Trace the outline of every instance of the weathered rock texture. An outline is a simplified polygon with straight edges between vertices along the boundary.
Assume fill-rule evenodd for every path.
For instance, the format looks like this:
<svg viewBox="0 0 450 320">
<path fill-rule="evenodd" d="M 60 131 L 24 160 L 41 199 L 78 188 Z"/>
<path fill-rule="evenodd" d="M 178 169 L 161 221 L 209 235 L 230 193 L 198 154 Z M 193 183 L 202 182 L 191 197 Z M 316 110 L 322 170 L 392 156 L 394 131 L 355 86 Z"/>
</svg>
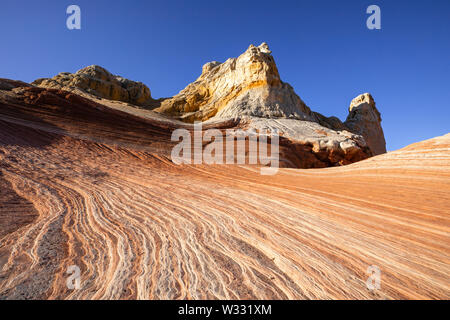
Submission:
<svg viewBox="0 0 450 320">
<path fill-rule="evenodd" d="M 349 109 L 349 114 L 344 124 L 351 131 L 363 136 L 367 144 L 375 155 L 381 154 L 386 152 L 386 144 L 383 131 L 381 125 L 381 116 L 376 107 L 374 99 L 369 93 L 365 93 L 352 100 Z"/>
<path fill-rule="evenodd" d="M 26 89 L 10 83 L 14 87 L 0 92 L 0 299 L 449 299 L 450 187 L 450 135 L 418 143 L 402 149 L 342 167 L 306 170 L 281 168 L 275 176 L 261 176 L 254 166 L 220 165 L 175 165 L 166 157 L 173 145 L 169 135 L 174 128 L 192 126 L 174 121 L 160 121 L 123 112 L 62 90 L 31 87 Z M 381 289 L 372 291 L 367 288 L 368 266 L 376 265 L 381 270 Z M 78 291 L 67 288 L 68 267 L 74 265 L 81 269 L 81 286 Z M 218 128 L 235 125 L 229 122 Z"/>
<path fill-rule="evenodd" d="M 288 144 L 293 147 L 288 154 L 282 152 L 281 161 L 289 161 L 281 166 L 285 167 L 314 168 L 327 167 L 350 164 L 367 158 L 373 155 L 362 137 L 345 130 L 337 131 L 324 127 L 317 123 L 309 121 L 300 121 L 293 119 L 274 119 L 250 118 L 247 128 L 256 130 L 258 132 L 279 132 L 282 138 L 281 145 Z"/>
<path fill-rule="evenodd" d="M 213 117 L 228 118 L 236 118 L 246 116 L 253 116 L 267 118 L 293 118 L 297 119 L 315 121 L 314 114 L 295 93 L 290 85 L 281 81 L 275 62 L 267 44 L 263 43 L 258 47 L 251 45 L 239 58 L 230 58 L 225 63 L 213 62 L 207 63 L 203 67 L 201 76 L 177 95 L 172 98 L 164 100 L 161 105 L 156 111 L 166 113 L 188 122 L 199 121 L 204 121 Z"/>
<path fill-rule="evenodd" d="M 381 117 L 370 94 L 364 94 L 354 99 L 350 107 L 350 113 L 345 124 L 335 117 L 326 117 L 316 112 L 312 112 L 294 91 L 290 85 L 281 81 L 274 59 L 267 44 L 264 43 L 257 47 L 251 45 L 239 58 L 231 58 L 223 63 L 214 61 L 204 65 L 201 76 L 178 94 L 172 98 L 162 100 L 161 106 L 154 111 L 164 113 L 186 122 L 203 121 L 210 119 L 244 119 L 259 122 L 258 118 L 273 119 L 292 119 L 317 123 L 336 132 L 329 135 L 329 140 L 334 136 L 339 135 L 338 131 L 348 131 L 363 136 L 373 155 L 386 152 L 384 136 L 381 126 Z M 292 124 L 296 127 L 303 126 L 295 121 L 288 121 L 284 124 Z M 331 145 L 339 145 L 340 141 L 334 141 Z M 286 127 L 288 132 L 294 131 Z"/>
<path fill-rule="evenodd" d="M 251 45 L 239 58 L 231 58 L 223 63 L 215 61 L 203 65 L 201 76 L 178 94 L 171 98 L 152 99 L 148 88 L 144 84 L 119 77 L 98 66 L 90 66 L 73 73 L 61 73 L 50 79 L 38 79 L 31 84 L 45 88 L 68 90 L 90 98 L 95 97 L 124 102 L 150 109 L 187 123 L 210 120 L 217 121 L 225 120 L 240 121 L 244 119 L 252 127 L 252 121 L 261 125 L 260 119 L 283 119 L 284 135 L 294 131 L 288 124 L 296 128 L 314 126 L 310 124 L 302 124 L 297 121 L 306 121 L 317 123 L 321 126 L 334 131 L 327 130 L 328 150 L 336 154 L 347 153 L 340 147 L 342 140 L 338 139 L 333 141 L 333 137 L 342 136 L 341 131 L 345 131 L 344 135 L 353 134 L 351 139 L 361 147 L 370 149 L 369 156 L 386 152 L 384 136 L 381 126 L 381 117 L 370 94 L 364 94 L 354 99 L 350 107 L 350 113 L 345 124 L 335 117 L 326 117 L 310 109 L 294 91 L 290 85 L 281 81 L 275 61 L 267 44 L 264 43 L 257 47 Z M 298 133 L 294 135 L 302 141 L 311 140 L 309 136 L 302 136 Z M 342 160 L 330 164 L 342 163 Z M 362 139 L 355 135 L 361 135 Z M 284 121 L 290 119 L 295 121 Z"/>
<path fill-rule="evenodd" d="M 6 116 L 23 119 L 29 119 L 35 127 L 40 127 L 45 117 L 45 124 L 51 124 L 54 132 L 69 134 L 75 137 L 85 137 L 95 127 L 96 131 L 90 138 L 100 142 L 116 143 L 126 141 L 137 149 L 152 152 L 163 152 L 160 146 L 164 145 L 165 155 L 170 157 L 170 150 L 169 146 L 173 147 L 177 143 L 170 141 L 170 133 L 179 127 L 194 131 L 194 125 L 167 118 L 162 118 L 159 114 L 149 110 L 142 110 L 138 112 L 118 103 L 110 104 L 104 104 L 105 100 L 92 100 L 74 93 L 58 89 L 48 89 L 37 87 L 21 87 L 19 83 L 7 83 L 12 89 L 0 91 L 0 101 L 3 105 L 2 113 Z M 268 119 L 255 117 L 247 120 L 231 120 L 209 121 L 204 123 L 203 130 L 214 128 L 222 130 L 229 129 L 252 129 L 258 132 L 280 132 L 280 166 L 295 168 L 317 168 L 344 165 L 365 159 L 373 155 L 361 136 L 345 131 L 337 132 L 321 126 L 314 122 L 289 119 Z M 111 142 L 110 137 L 110 132 L 121 133 L 124 138 Z M 158 137 L 164 140 L 155 143 Z M 224 140 L 226 134 L 223 130 Z"/>
<path fill-rule="evenodd" d="M 105 69 L 99 66 L 91 65 L 80 70 L 75 73 L 63 72 L 52 78 L 43 78 L 35 80 L 32 84 L 41 87 L 46 88 L 72 90 L 77 89 L 95 96 L 107 99 L 125 102 L 140 106 L 147 106 L 155 102 L 151 97 L 150 89 L 142 83 L 129 80 L 119 76 L 114 75 Z"/>
</svg>

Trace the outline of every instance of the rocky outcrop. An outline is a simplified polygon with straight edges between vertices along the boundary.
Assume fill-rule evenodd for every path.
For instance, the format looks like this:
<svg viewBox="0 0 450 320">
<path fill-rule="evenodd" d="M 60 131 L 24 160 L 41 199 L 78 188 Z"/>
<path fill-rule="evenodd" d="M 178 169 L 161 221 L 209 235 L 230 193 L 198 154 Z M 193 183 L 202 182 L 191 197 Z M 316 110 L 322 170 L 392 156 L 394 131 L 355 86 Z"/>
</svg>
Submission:
<svg viewBox="0 0 450 320">
<path fill-rule="evenodd" d="M 326 165 L 332 165 L 353 162 L 356 158 L 348 156 L 347 151 L 341 148 L 342 136 L 353 141 L 344 145 L 359 149 L 366 157 L 386 152 L 385 142 L 381 122 L 381 118 L 371 95 L 367 93 L 357 97 L 352 101 L 347 119 L 345 123 L 335 117 L 327 117 L 310 109 L 294 91 L 292 87 L 281 80 L 275 61 L 267 44 L 264 43 L 257 47 L 252 45 L 238 58 L 231 58 L 223 63 L 212 61 L 204 65 L 200 77 L 172 98 L 155 100 L 151 98 L 150 91 L 144 84 L 119 77 L 98 66 L 90 66 L 73 73 L 61 73 L 50 79 L 38 79 L 32 83 L 40 87 L 73 91 L 88 98 L 98 97 L 110 100 L 126 102 L 134 106 L 142 106 L 174 119 L 189 123 L 197 121 L 245 121 L 249 128 L 258 127 L 263 123 L 265 127 L 277 127 L 282 135 L 292 140 L 293 136 L 301 142 L 312 143 L 314 151 L 321 145 L 327 145 L 327 151 L 336 154 L 344 154 L 343 160 L 327 162 Z M 311 134 L 314 130 L 327 133 L 325 138 Z M 312 131 L 303 128 L 317 127 Z M 365 157 L 358 157 L 359 161 Z"/>
<path fill-rule="evenodd" d="M 150 89 L 142 83 L 129 80 L 119 76 L 114 75 L 102 67 L 95 65 L 91 65 L 80 70 L 75 73 L 63 72 L 52 78 L 43 78 L 35 80 L 32 84 L 44 88 L 59 89 L 63 89 L 71 91 L 78 90 L 102 98 L 130 103 L 139 106 L 144 106 L 151 105 L 154 101 L 151 97 Z"/>
<path fill-rule="evenodd" d="M 264 43 L 257 47 L 251 45 L 239 58 L 230 58 L 225 63 L 213 62 L 207 63 L 203 67 L 201 76 L 178 94 L 172 98 L 164 100 L 159 108 L 155 110 L 178 118 L 187 122 L 204 121 L 213 117 L 220 118 L 240 118 L 244 116 L 252 116 L 266 118 L 290 118 L 304 120 L 316 121 L 314 114 L 296 94 L 290 85 L 281 81 L 275 62 L 267 44 Z"/>
<path fill-rule="evenodd" d="M 282 167 L 317 168 L 331 167 L 336 166 L 345 165 L 363 160 L 373 155 L 362 136 L 350 132 L 346 130 L 338 131 L 322 126 L 318 123 L 310 121 L 301 121 L 294 119 L 278 119 L 276 120 L 253 117 L 247 120 L 247 129 L 253 130 L 257 132 L 278 132 L 280 135 L 280 145 L 286 148 L 280 148 L 280 161 Z"/>
<path fill-rule="evenodd" d="M 361 95 L 353 100 L 347 120 L 345 124 L 336 117 L 326 117 L 316 112 L 312 112 L 309 108 L 294 91 L 290 85 L 281 81 L 280 76 L 268 44 L 264 43 L 257 47 L 251 45 L 239 58 L 231 58 L 223 63 L 215 61 L 203 65 L 201 76 L 178 94 L 172 98 L 163 100 L 160 107 L 154 110 L 186 122 L 225 119 L 246 119 L 250 122 L 261 122 L 260 119 L 276 119 L 291 127 L 284 127 L 282 133 L 293 132 L 292 128 L 306 127 L 293 121 L 283 121 L 292 120 L 314 122 L 325 128 L 335 131 L 327 136 L 329 142 L 342 131 L 353 134 L 352 137 L 358 141 L 365 140 L 364 147 L 368 146 L 373 155 L 386 152 L 384 137 L 381 125 L 381 118 L 372 97 L 368 94 Z M 331 146 L 339 146 L 341 142 L 339 139 L 332 142 Z M 304 136 L 302 140 L 306 139 L 311 136 Z M 359 134 L 363 139 L 355 137 Z M 271 122 L 265 123 L 270 126 Z"/>
<path fill-rule="evenodd" d="M 349 114 L 344 124 L 351 131 L 364 137 L 367 144 L 375 155 L 381 154 L 386 152 L 386 144 L 382 127 L 381 126 L 381 116 L 376 107 L 373 97 L 369 93 L 365 93 L 353 99 L 349 108 Z"/>
</svg>

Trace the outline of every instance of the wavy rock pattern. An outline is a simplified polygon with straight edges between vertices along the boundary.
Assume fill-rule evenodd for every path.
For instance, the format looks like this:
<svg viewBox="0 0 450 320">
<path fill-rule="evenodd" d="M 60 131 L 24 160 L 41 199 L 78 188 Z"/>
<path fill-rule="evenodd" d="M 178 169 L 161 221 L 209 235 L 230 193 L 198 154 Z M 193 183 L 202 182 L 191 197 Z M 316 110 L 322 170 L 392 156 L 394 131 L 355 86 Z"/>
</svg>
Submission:
<svg viewBox="0 0 450 320">
<path fill-rule="evenodd" d="M 64 101 L 78 101 L 77 113 L 68 105 L 57 107 L 57 94 L 53 104 L 30 90 L 22 103 L 4 98 L 0 104 L 0 231 L 0 298 L 97 299 L 334 299 L 450 298 L 450 135 L 412 145 L 404 149 L 375 157 L 345 167 L 307 170 L 281 168 L 275 176 L 261 176 L 257 167 L 230 165 L 174 165 L 168 157 L 168 133 L 174 126 L 173 122 L 153 122 L 105 108 L 69 97 Z M 381 288 L 372 292 L 366 288 L 367 267 L 377 265 L 381 271 Z M 67 289 L 67 268 L 76 264 L 81 270 L 81 289 Z M 45 100 L 38 108 L 32 102 Z"/>
</svg>

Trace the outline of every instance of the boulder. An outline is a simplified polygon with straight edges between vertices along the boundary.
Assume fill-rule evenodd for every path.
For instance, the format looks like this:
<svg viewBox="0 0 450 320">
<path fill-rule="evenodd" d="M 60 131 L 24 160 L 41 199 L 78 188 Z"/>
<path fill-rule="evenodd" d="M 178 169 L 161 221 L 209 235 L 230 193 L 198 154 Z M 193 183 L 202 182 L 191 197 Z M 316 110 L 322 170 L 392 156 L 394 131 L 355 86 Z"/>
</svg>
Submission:
<svg viewBox="0 0 450 320">
<path fill-rule="evenodd" d="M 150 89 L 142 83 L 129 80 L 119 76 L 114 75 L 102 67 L 95 65 L 91 65 L 80 70 L 75 73 L 63 72 L 52 78 L 44 78 L 38 79 L 31 83 L 34 85 L 45 88 L 72 90 L 78 90 L 101 98 L 130 103 L 139 106 L 151 105 L 154 101 L 151 97 Z"/>
</svg>

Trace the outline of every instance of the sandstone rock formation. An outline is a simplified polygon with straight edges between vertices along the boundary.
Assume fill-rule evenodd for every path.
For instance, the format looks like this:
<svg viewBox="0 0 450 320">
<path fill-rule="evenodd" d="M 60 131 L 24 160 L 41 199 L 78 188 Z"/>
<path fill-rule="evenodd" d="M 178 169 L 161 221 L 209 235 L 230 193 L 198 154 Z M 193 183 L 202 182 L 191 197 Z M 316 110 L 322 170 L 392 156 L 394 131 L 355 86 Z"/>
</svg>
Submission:
<svg viewBox="0 0 450 320">
<path fill-rule="evenodd" d="M 151 97 L 150 89 L 142 83 L 129 80 L 119 76 L 114 75 L 102 67 L 95 65 L 91 65 L 80 70 L 75 73 L 63 72 L 52 78 L 43 78 L 35 80 L 32 84 L 41 87 L 46 88 L 71 90 L 79 90 L 102 98 L 130 103 L 139 106 L 148 106 L 155 102 Z"/>
<path fill-rule="evenodd" d="M 290 118 L 315 121 L 314 114 L 296 94 L 290 85 L 281 81 L 275 62 L 267 44 L 264 43 L 257 47 L 251 45 L 239 58 L 230 58 L 225 63 L 213 62 L 207 63 L 203 67 L 201 76 L 194 82 L 190 84 L 176 96 L 162 101 L 161 106 L 154 111 L 162 112 L 189 122 L 207 120 L 215 116 L 221 118 L 237 118 L 245 116 L 251 116 L 267 118 Z"/>
<path fill-rule="evenodd" d="M 349 109 L 349 114 L 344 124 L 351 131 L 363 136 L 367 144 L 375 155 L 381 154 L 386 152 L 386 144 L 383 131 L 381 125 L 381 116 L 375 105 L 375 102 L 373 98 L 369 93 L 365 93 L 352 100 Z"/>
<path fill-rule="evenodd" d="M 10 89 L 0 89 L 0 299 L 449 299 L 450 187 L 450 134 L 346 166 L 322 169 L 280 169 L 275 176 L 261 176 L 253 166 L 222 165 L 174 165 L 167 156 L 173 145 L 169 136 L 174 128 L 192 128 L 191 124 L 153 119 L 152 111 L 142 110 L 142 116 L 104 105 L 63 90 L 21 86 L 17 82 L 0 81 L 0 85 Z M 325 140 L 328 134 L 338 134 L 316 123 L 291 119 L 273 119 L 272 125 L 281 128 L 291 136 L 298 134 Z M 303 160 L 323 156 L 307 150 L 308 145 L 281 138 L 287 163 L 300 153 Z M 366 285 L 368 267 L 374 265 L 381 270 L 381 289 L 369 290 Z M 75 291 L 67 288 L 68 268 L 74 265 L 80 267 L 81 287 Z M 216 122 L 203 125 L 221 129 L 241 125 L 231 122 L 220 124 Z M 252 124 L 261 128 L 267 125 L 267 119 L 262 118 Z"/>
<path fill-rule="evenodd" d="M 266 127 L 279 130 L 280 134 L 291 140 L 296 140 L 301 144 L 311 144 L 311 149 L 330 158 L 330 154 L 335 154 L 331 158 L 337 160 L 321 164 L 329 166 L 344 164 L 386 152 L 384 135 L 381 126 L 381 118 L 371 95 L 367 93 L 359 96 L 352 101 L 345 124 L 335 117 L 326 117 L 310 109 L 294 91 L 290 85 L 281 81 L 275 61 L 267 44 L 264 43 L 257 47 L 251 45 L 239 58 L 231 58 L 223 63 L 215 61 L 207 63 L 203 66 L 201 76 L 178 94 L 171 98 L 155 100 L 151 98 L 150 91 L 144 84 L 119 77 L 98 66 L 89 66 L 73 74 L 61 73 L 50 79 L 38 79 L 31 84 L 44 88 L 69 90 L 88 98 L 95 97 L 111 100 L 126 102 L 130 104 L 144 107 L 187 123 L 198 121 L 228 121 L 246 122 L 248 128 L 260 129 Z M 314 132 L 326 132 L 326 138 L 312 134 L 310 129 L 303 129 L 314 127 Z M 360 154 L 356 158 L 348 154 Z M 99 103 L 110 104 L 104 100 Z"/>
<path fill-rule="evenodd" d="M 290 147 L 287 153 L 281 150 L 281 167 L 317 168 L 344 165 L 359 161 L 367 158 L 373 155 L 362 136 L 354 134 L 346 130 L 336 131 L 322 126 L 316 122 L 306 121 L 301 121 L 294 119 L 271 119 L 252 117 L 241 122 L 245 124 L 244 128 L 258 132 L 276 132 L 280 134 L 281 138 L 281 145 L 289 145 Z"/>
<path fill-rule="evenodd" d="M 239 58 L 231 58 L 223 63 L 215 61 L 207 63 L 203 66 L 201 76 L 178 94 L 171 98 L 155 100 L 151 98 L 150 91 L 144 84 L 113 75 L 105 69 L 98 66 L 90 66 L 73 73 L 61 73 L 50 79 L 38 79 L 31 84 L 44 88 L 69 90 L 88 98 L 97 97 L 110 100 L 119 101 L 147 108 L 187 123 L 198 121 L 221 121 L 226 120 L 247 122 L 247 127 L 260 128 L 262 123 L 269 127 L 281 129 L 280 133 L 290 139 L 294 136 L 301 142 L 311 142 L 312 150 L 323 150 L 317 145 L 328 145 L 326 153 L 343 154 L 344 158 L 327 164 L 330 165 L 348 163 L 348 150 L 354 153 L 374 155 L 386 152 L 385 144 L 380 115 L 370 94 L 366 93 L 354 99 L 351 104 L 347 120 L 344 124 L 337 117 L 326 117 L 310 109 L 294 91 L 290 85 L 281 81 L 275 61 L 267 44 L 264 43 L 257 47 L 251 45 Z M 310 134 L 311 130 L 301 130 L 295 133 L 293 128 L 301 128 L 314 127 L 316 123 L 323 127 L 314 129 L 320 131 L 326 129 L 327 137 L 324 141 Z M 351 143 L 342 143 L 343 136 L 352 139 Z M 371 151 L 356 152 L 365 148 Z M 309 123 L 301 123 L 297 121 L 306 121 Z M 109 104 L 106 100 L 100 102 Z M 348 148 L 342 149 L 345 144 Z M 271 119 L 266 121 L 260 119 Z"/>
<path fill-rule="evenodd" d="M 386 152 L 384 136 L 381 126 L 381 117 L 370 94 L 364 94 L 354 99 L 350 107 L 350 112 L 345 124 L 335 117 L 326 117 L 316 112 L 312 112 L 294 91 L 290 85 L 281 81 L 274 59 L 267 44 L 264 43 L 257 47 L 251 45 L 239 58 L 231 58 L 222 63 L 215 61 L 203 65 L 201 76 L 178 94 L 172 98 L 162 100 L 160 106 L 155 111 L 167 114 L 183 121 L 188 122 L 223 119 L 245 119 L 250 122 L 261 122 L 260 118 L 267 119 L 276 119 L 284 122 L 284 132 L 293 132 L 289 125 L 296 127 L 304 127 L 308 124 L 300 124 L 295 121 L 284 121 L 291 118 L 300 121 L 315 122 L 335 132 L 328 135 L 330 141 L 342 131 L 347 131 L 362 136 L 374 155 Z M 333 141 L 330 145 L 335 146 L 339 145 L 341 141 Z M 267 121 L 273 124 L 277 122 Z"/>
<path fill-rule="evenodd" d="M 38 127 L 51 125 L 52 131 L 76 137 L 90 136 L 90 139 L 100 142 L 110 141 L 110 132 L 120 133 L 124 136 L 119 140 L 136 149 L 152 152 L 161 152 L 161 145 L 165 146 L 165 155 L 170 156 L 170 147 L 176 144 L 170 140 L 170 135 L 176 128 L 184 128 L 191 131 L 195 129 L 193 125 L 168 118 L 163 118 L 156 112 L 149 110 L 142 110 L 138 112 L 127 106 L 116 103 L 105 104 L 105 100 L 92 100 L 74 93 L 58 89 L 51 89 L 29 86 L 0 91 L 0 102 L 3 114 L 23 122 L 25 118 L 32 122 L 32 126 Z M 319 168 L 344 165 L 368 158 L 372 153 L 361 136 L 353 134 L 347 131 L 335 131 L 322 126 L 315 122 L 290 119 L 270 119 L 253 117 L 245 119 L 205 121 L 203 125 L 204 130 L 212 128 L 223 130 L 228 129 L 236 129 L 255 130 L 257 134 L 267 132 L 278 132 L 280 136 L 280 166 L 295 168 Z M 153 142 L 157 137 L 164 137 L 163 141 Z M 88 128 L 96 128 L 95 134 Z M 115 138 L 114 143 L 120 141 Z M 224 139 L 227 133 L 223 132 Z"/>
</svg>

